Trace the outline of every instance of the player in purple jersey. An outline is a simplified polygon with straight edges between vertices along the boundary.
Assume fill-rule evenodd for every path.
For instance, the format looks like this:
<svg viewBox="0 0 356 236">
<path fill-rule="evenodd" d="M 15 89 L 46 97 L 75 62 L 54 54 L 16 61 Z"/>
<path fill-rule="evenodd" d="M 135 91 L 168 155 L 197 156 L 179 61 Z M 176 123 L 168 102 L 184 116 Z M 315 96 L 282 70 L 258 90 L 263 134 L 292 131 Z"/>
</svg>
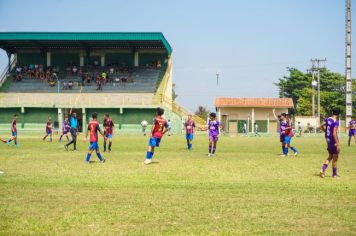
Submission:
<svg viewBox="0 0 356 236">
<path fill-rule="evenodd" d="M 298 155 L 298 151 L 292 146 L 290 146 L 291 139 L 293 135 L 292 134 L 292 129 L 290 120 L 285 112 L 280 115 L 276 116 L 275 111 L 275 109 L 273 109 L 273 114 L 275 118 L 279 123 L 280 142 L 281 144 L 283 155 L 283 157 L 286 157 L 288 154 L 288 148 L 291 148 L 294 153 L 294 155 Z"/>
<path fill-rule="evenodd" d="M 201 129 L 204 130 L 208 130 L 209 132 L 209 151 L 208 156 L 210 157 L 215 156 L 216 147 L 218 140 L 219 135 L 220 133 L 220 129 L 222 126 L 220 122 L 216 118 L 216 113 L 210 113 L 209 118 L 209 120 L 206 128 Z"/>
<path fill-rule="evenodd" d="M 66 116 L 64 121 L 63 122 L 62 129 L 62 133 L 59 139 L 59 142 L 62 142 L 62 137 L 65 135 L 67 139 L 68 142 L 69 140 L 68 134 L 70 130 L 70 126 L 69 121 L 67 116 Z"/>
<path fill-rule="evenodd" d="M 352 119 L 351 121 L 350 121 L 348 126 L 349 132 L 348 146 L 350 146 L 351 142 L 351 138 L 354 137 L 355 141 L 356 144 L 356 116 L 352 116 L 351 120 Z"/>
<path fill-rule="evenodd" d="M 45 141 L 48 136 L 50 137 L 50 142 L 52 142 L 52 123 L 51 118 L 49 115 L 46 125 L 45 130 L 46 134 L 43 138 L 42 140 Z"/>
<path fill-rule="evenodd" d="M 193 119 L 191 114 L 189 114 L 188 117 L 187 121 L 184 124 L 184 125 L 186 132 L 186 138 L 188 150 L 191 150 L 192 148 L 193 134 L 194 136 L 195 123 Z"/>
<path fill-rule="evenodd" d="M 332 111 L 332 116 L 325 119 L 325 123 L 320 127 L 325 133 L 325 137 L 327 144 L 327 149 L 329 154 L 328 158 L 324 161 L 323 165 L 320 171 L 320 177 L 323 178 L 325 177 L 325 172 L 327 168 L 330 161 L 332 160 L 333 172 L 333 173 L 332 177 L 336 178 L 340 178 L 339 177 L 337 173 L 337 163 L 340 151 L 339 140 L 338 135 L 339 121 L 338 121 L 340 113 L 340 109 L 336 108 L 335 107 Z"/>
</svg>

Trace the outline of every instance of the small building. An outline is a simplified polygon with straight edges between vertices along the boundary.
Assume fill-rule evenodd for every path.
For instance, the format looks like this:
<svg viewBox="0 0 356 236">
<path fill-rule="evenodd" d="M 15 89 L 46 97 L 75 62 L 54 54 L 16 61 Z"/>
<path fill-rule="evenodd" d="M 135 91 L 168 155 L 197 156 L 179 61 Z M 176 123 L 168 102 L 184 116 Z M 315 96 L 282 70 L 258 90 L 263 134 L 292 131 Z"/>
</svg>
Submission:
<svg viewBox="0 0 356 236">
<path fill-rule="evenodd" d="M 264 132 L 269 133 L 278 131 L 278 125 L 276 120 L 273 115 L 273 109 L 275 109 L 276 115 L 283 113 L 288 113 L 288 109 L 293 108 L 293 102 L 291 98 L 233 98 L 219 97 L 215 99 L 215 106 L 225 131 L 231 134 L 242 133 L 244 125 L 246 123 L 248 132 L 254 132 L 254 123 L 256 122 L 258 126 L 259 132 Z"/>
</svg>

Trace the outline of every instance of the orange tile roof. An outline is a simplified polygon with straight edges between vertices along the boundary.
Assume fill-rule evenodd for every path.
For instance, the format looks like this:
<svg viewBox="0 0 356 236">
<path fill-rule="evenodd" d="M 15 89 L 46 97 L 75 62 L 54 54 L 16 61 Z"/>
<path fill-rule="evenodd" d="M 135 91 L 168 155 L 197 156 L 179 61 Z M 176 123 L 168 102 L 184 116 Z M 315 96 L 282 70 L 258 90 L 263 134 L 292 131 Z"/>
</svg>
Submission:
<svg viewBox="0 0 356 236">
<path fill-rule="evenodd" d="M 293 108 L 293 100 L 290 98 L 233 98 L 219 97 L 215 99 L 215 106 L 218 107 L 259 107 L 278 108 Z"/>
</svg>

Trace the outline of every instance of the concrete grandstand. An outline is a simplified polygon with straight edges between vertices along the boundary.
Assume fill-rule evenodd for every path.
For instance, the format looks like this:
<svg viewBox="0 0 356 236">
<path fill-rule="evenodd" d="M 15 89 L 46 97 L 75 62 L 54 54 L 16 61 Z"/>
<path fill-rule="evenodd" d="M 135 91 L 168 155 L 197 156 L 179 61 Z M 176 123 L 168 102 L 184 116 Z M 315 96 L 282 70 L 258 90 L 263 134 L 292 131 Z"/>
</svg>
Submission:
<svg viewBox="0 0 356 236">
<path fill-rule="evenodd" d="M 101 120 L 104 113 L 108 112 L 121 132 L 140 132 L 140 122 L 145 119 L 150 122 L 154 114 L 154 109 L 159 106 L 165 108 L 166 112 L 165 116 L 172 121 L 172 132 L 181 132 L 182 118 L 190 113 L 172 100 L 172 49 L 162 33 L 150 33 L 88 32 L 84 33 L 66 32 L 0 32 L 0 48 L 7 52 L 9 65 L 0 77 L 0 129 L 9 129 L 9 124 L 14 113 L 20 114 L 19 126 L 20 130 L 43 130 L 47 117 L 51 115 L 55 128 L 60 128 L 66 115 L 71 107 L 79 114 L 79 120 L 81 127 L 85 127 L 90 118 L 91 113 L 97 111 Z"/>
</svg>

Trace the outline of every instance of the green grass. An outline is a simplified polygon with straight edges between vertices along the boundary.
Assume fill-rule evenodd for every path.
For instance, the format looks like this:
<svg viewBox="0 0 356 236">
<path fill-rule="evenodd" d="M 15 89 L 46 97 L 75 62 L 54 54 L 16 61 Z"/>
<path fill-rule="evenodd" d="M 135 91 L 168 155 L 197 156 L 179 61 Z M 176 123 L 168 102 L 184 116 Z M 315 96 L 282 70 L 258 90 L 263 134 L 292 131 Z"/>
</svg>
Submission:
<svg viewBox="0 0 356 236">
<path fill-rule="evenodd" d="M 339 167 L 340 180 L 329 178 L 321 179 L 317 175 L 322 163 L 326 156 L 325 141 L 321 136 L 296 138 L 292 141 L 302 154 L 296 158 L 289 157 L 283 159 L 277 155 L 280 151 L 278 137 L 264 137 L 260 138 L 248 137 L 221 137 L 218 144 L 217 157 L 208 159 L 207 154 L 207 136 L 201 135 L 196 137 L 193 151 L 189 152 L 185 148 L 185 141 L 183 136 L 164 137 L 154 159 L 159 163 L 146 166 L 142 164 L 146 150 L 147 138 L 135 136 L 115 136 L 112 154 L 103 154 L 107 159 L 106 164 L 99 164 L 95 154 L 91 159 L 96 162 L 88 165 L 83 162 L 88 144 L 81 141 L 84 136 L 80 137 L 79 152 L 67 151 L 58 143 L 42 143 L 39 135 L 29 136 L 19 135 L 21 148 L 0 145 L 0 170 L 4 172 L 0 177 L 0 235 L 39 234 L 57 234 L 80 235 L 84 234 L 111 235 L 189 234 L 200 235 L 213 234 L 217 235 L 256 234 L 279 235 L 356 235 L 356 144 L 351 147 L 342 146 Z M 342 144 L 347 141 L 343 137 Z"/>
</svg>

